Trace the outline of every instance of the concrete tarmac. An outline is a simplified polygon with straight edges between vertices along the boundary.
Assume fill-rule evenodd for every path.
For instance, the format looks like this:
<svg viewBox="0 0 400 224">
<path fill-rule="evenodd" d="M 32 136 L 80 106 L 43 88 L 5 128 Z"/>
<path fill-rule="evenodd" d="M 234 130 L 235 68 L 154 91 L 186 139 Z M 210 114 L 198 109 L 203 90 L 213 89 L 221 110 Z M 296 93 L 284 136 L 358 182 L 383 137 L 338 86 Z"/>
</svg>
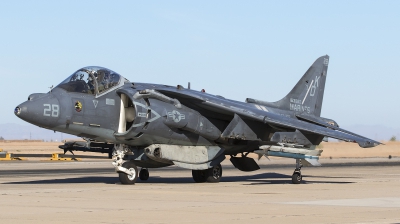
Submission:
<svg viewBox="0 0 400 224">
<path fill-rule="evenodd" d="M 78 162 L 40 162 L 20 161 L 0 163 L 0 223 L 230 223 L 400 223 L 400 159 L 355 159 L 351 160 L 333 160 L 320 161 L 326 166 L 320 167 L 303 167 L 303 182 L 299 185 L 291 184 L 291 175 L 294 169 L 294 160 L 261 160 L 261 170 L 246 173 L 237 170 L 227 161 L 223 162 L 223 177 L 221 183 L 194 183 L 191 176 L 191 171 L 173 167 L 150 169 L 150 178 L 146 182 L 138 180 L 137 185 L 121 185 L 110 161 L 98 160 Z"/>
</svg>

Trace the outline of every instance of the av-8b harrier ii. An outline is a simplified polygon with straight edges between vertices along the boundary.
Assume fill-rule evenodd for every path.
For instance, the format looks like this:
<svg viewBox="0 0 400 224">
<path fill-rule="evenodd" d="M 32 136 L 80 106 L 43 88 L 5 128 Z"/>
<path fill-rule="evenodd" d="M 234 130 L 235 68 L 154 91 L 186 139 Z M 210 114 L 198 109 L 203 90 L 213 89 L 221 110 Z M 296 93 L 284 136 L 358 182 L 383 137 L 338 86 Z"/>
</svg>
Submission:
<svg viewBox="0 0 400 224">
<path fill-rule="evenodd" d="M 289 93 L 282 99 L 276 102 L 267 102 L 247 97 L 246 102 L 240 102 L 184 87 L 131 82 L 114 71 L 100 67 L 86 67 L 78 70 L 49 92 L 31 94 L 26 101 L 15 108 L 15 113 L 19 118 L 43 128 L 79 136 L 94 142 L 114 143 L 113 156 L 113 164 L 121 182 L 125 184 L 134 184 L 138 176 L 142 180 L 147 180 L 149 176 L 148 168 L 164 167 L 173 165 L 192 170 L 192 175 L 195 182 L 219 182 L 222 175 L 221 162 L 228 156 L 235 167 L 243 171 L 253 171 L 260 168 L 254 159 L 248 157 L 249 153 L 255 153 L 260 156 L 276 156 L 296 159 L 296 166 L 291 181 L 296 184 L 302 181 L 301 169 L 303 165 L 321 165 L 317 162 L 322 151 L 315 148 L 326 137 L 357 143 L 364 148 L 376 146 L 381 143 L 341 129 L 333 119 L 320 117 L 329 60 L 329 56 L 322 56 L 315 61 Z M 141 167 L 139 174 L 136 167 Z"/>
</svg>

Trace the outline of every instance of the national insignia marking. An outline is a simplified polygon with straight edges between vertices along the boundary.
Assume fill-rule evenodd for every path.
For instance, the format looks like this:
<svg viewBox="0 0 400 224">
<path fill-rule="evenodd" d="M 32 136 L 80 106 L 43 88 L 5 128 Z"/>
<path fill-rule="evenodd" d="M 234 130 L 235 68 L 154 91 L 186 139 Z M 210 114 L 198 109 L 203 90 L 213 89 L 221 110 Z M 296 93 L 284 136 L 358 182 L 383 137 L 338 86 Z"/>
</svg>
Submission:
<svg viewBox="0 0 400 224">
<path fill-rule="evenodd" d="M 179 111 L 174 110 L 171 112 L 167 112 L 168 117 L 171 117 L 174 121 L 175 122 L 177 123 L 184 119 L 185 119 L 185 115 L 178 112 Z"/>
</svg>

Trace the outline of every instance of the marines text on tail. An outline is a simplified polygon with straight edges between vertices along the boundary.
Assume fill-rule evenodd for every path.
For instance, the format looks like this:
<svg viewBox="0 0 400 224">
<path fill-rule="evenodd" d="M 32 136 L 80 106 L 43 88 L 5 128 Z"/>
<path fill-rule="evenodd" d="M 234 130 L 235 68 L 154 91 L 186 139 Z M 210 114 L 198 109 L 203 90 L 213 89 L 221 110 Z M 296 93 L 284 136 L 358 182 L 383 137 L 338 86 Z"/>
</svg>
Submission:
<svg viewBox="0 0 400 224">
<path fill-rule="evenodd" d="M 254 159 L 247 157 L 249 153 L 255 153 L 261 156 L 274 156 L 292 158 L 296 160 L 296 167 L 292 177 L 292 183 L 300 183 L 302 179 L 301 170 L 302 165 L 319 165 L 318 160 L 321 151 L 314 148 L 326 137 L 358 143 L 360 147 L 373 147 L 380 143 L 339 128 L 338 124 L 332 119 L 320 117 L 329 60 L 329 56 L 322 56 L 316 60 L 301 78 L 289 94 L 279 101 L 271 102 L 247 98 L 245 102 L 240 102 L 188 88 L 145 83 L 133 83 L 111 70 L 100 67 L 86 67 L 78 70 L 49 92 L 31 94 L 26 101 L 15 108 L 15 114 L 25 121 L 44 128 L 83 137 L 90 143 L 96 144 L 101 143 L 113 144 L 113 164 L 122 184 L 134 184 L 138 176 L 142 180 L 147 180 L 149 176 L 148 168 L 163 167 L 173 165 L 192 170 L 192 175 L 195 182 L 219 182 L 222 175 L 221 162 L 228 156 L 235 167 L 243 171 L 252 171 L 260 169 Z M 141 167 L 139 174 L 136 167 Z"/>
</svg>

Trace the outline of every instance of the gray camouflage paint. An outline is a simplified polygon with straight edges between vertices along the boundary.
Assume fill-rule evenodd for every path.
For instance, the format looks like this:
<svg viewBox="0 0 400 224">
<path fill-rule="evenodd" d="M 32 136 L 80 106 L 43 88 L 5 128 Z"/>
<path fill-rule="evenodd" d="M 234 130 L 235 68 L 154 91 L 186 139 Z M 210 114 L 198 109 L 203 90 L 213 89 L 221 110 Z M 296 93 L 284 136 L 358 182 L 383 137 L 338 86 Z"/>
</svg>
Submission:
<svg viewBox="0 0 400 224">
<path fill-rule="evenodd" d="M 125 144 L 142 152 L 131 158 L 139 161 L 138 166 L 149 167 L 166 166 L 155 161 L 148 160 L 143 152 L 145 148 L 155 144 L 190 146 L 217 146 L 224 149 L 224 155 L 234 155 L 238 153 L 253 152 L 263 145 L 276 145 L 280 143 L 300 144 L 306 147 L 311 147 L 320 143 L 325 136 L 351 142 L 356 142 L 362 147 L 373 147 L 380 143 L 339 128 L 336 122 L 330 119 L 320 117 L 329 60 L 328 55 L 318 58 L 302 77 L 288 95 L 276 102 L 269 102 L 248 98 L 243 102 L 226 99 L 222 97 L 190 89 L 186 89 L 179 85 L 177 87 L 145 83 L 131 83 L 120 75 L 118 85 L 116 81 L 117 74 L 104 68 L 96 67 L 89 67 L 81 69 L 79 74 L 88 74 L 88 85 L 91 80 L 96 80 L 92 88 L 84 87 L 86 92 L 70 91 L 72 83 L 80 83 L 84 85 L 85 80 L 72 76 L 46 94 L 31 94 L 28 100 L 17 107 L 14 113 L 20 118 L 35 125 L 48 129 L 87 138 L 93 141 L 121 144 Z M 113 86 L 109 88 L 105 77 L 112 74 L 114 78 Z M 128 98 L 123 104 L 121 98 Z M 121 114 L 121 108 L 126 115 Z M 99 92 L 102 85 L 103 91 Z M 132 122 L 126 121 L 133 118 Z"/>
</svg>

